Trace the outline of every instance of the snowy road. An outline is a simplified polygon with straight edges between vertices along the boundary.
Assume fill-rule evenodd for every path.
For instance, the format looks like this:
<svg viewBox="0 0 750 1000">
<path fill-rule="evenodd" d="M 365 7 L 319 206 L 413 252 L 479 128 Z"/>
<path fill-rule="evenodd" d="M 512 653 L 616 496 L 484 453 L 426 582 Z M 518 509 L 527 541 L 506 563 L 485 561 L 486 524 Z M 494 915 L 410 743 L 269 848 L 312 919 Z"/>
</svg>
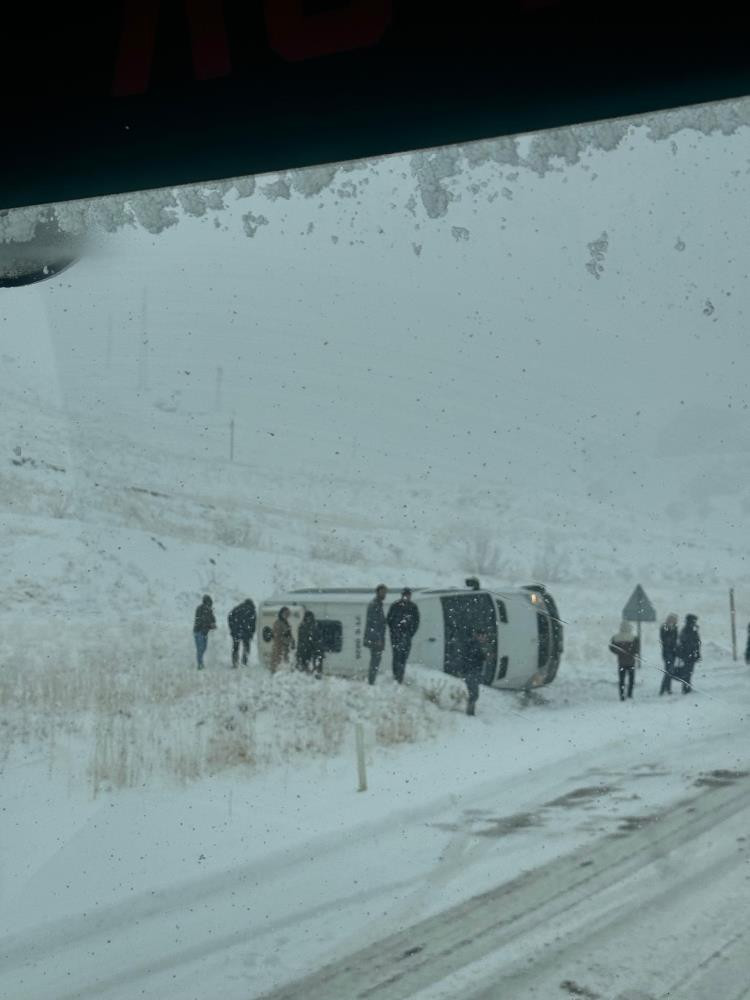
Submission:
<svg viewBox="0 0 750 1000">
<path fill-rule="evenodd" d="M 373 789 L 366 797 L 341 798 L 342 779 L 349 780 L 350 763 L 289 773 L 283 788 L 274 777 L 252 784 L 247 809 L 220 818 L 223 788 L 212 785 L 214 797 L 106 799 L 18 897 L 0 945 L 0 997 L 15 1000 L 128 1000 L 132 997 L 245 1000 L 252 997 L 373 1000 L 568 996 L 629 1000 L 660 997 L 740 999 L 748 981 L 747 899 L 750 874 L 750 793 L 743 707 L 717 698 L 700 703 L 681 698 L 624 712 L 618 703 L 490 719 L 442 747 L 415 747 L 385 758 L 372 769 Z M 513 755 L 498 742 L 498 722 L 515 728 Z M 485 712 L 506 713 L 508 699 L 485 699 Z M 199 852 L 224 860 L 212 870 L 193 860 Z M 523 751 L 526 742 L 544 723 L 544 739 Z M 45 900 L 58 908 L 40 923 Z M 145 857 L 150 866 L 138 880 L 135 873 Z M 736 686 L 738 672 L 729 668 L 726 681 Z"/>
<path fill-rule="evenodd" d="M 268 996 L 268 1000 L 371 998 L 386 1000 L 445 1000 L 458 996 L 487 1000 L 564 995 L 583 997 L 661 998 L 741 1000 L 750 995 L 748 968 L 750 929 L 747 922 L 750 870 L 750 783 L 747 776 L 725 771 L 706 780 L 701 793 L 597 843 L 585 847 L 395 935 Z"/>
</svg>

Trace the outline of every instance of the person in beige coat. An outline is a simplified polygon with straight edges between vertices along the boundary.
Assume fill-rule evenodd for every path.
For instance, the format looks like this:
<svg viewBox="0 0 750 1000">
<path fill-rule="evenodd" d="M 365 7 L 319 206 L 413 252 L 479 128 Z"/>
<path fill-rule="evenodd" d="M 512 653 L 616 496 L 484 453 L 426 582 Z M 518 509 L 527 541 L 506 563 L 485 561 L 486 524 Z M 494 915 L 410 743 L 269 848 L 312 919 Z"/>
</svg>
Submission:
<svg viewBox="0 0 750 1000">
<path fill-rule="evenodd" d="M 295 646 L 291 625 L 289 624 L 290 608 L 284 605 L 280 610 L 272 629 L 273 634 L 271 656 L 271 670 L 273 674 L 284 664 L 289 662 L 290 655 Z"/>
</svg>

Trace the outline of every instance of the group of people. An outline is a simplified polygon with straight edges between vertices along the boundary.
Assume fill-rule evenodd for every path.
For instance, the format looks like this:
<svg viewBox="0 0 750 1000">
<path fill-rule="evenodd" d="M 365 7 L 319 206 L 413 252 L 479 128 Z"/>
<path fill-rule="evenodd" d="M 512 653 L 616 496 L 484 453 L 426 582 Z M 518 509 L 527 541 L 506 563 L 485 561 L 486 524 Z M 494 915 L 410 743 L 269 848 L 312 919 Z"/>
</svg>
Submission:
<svg viewBox="0 0 750 1000">
<path fill-rule="evenodd" d="M 660 628 L 659 634 L 663 664 L 662 677 L 659 695 L 671 694 L 672 679 L 681 682 L 683 694 L 688 694 L 692 689 L 692 676 L 696 664 L 701 658 L 701 640 L 698 628 L 698 617 L 694 614 L 687 614 L 682 629 L 678 628 L 678 615 L 669 613 Z M 609 649 L 617 657 L 619 700 L 633 697 L 636 666 L 640 666 L 640 646 L 638 637 L 633 634 L 633 628 L 631 622 L 623 621 L 618 631 L 610 640 Z M 748 644 L 748 660 L 750 663 L 750 634 Z"/>
<path fill-rule="evenodd" d="M 407 661 L 411 648 L 412 641 L 419 627 L 420 619 L 419 609 L 412 599 L 412 591 L 408 588 L 404 588 L 399 599 L 392 603 L 386 615 L 384 604 L 387 593 L 386 585 L 381 584 L 376 588 L 374 596 L 367 609 L 363 639 L 363 645 L 370 650 L 370 659 L 368 673 L 368 684 L 374 685 L 377 677 L 385 647 L 386 628 L 390 635 L 392 654 L 392 671 L 394 679 L 399 683 L 403 683 Z"/>
<path fill-rule="evenodd" d="M 378 675 L 388 633 L 391 643 L 393 677 L 398 684 L 403 683 L 412 642 L 420 626 L 420 613 L 409 588 L 404 588 L 399 598 L 385 611 L 386 586 L 381 584 L 376 588 L 374 597 L 367 608 L 362 645 L 370 650 L 368 683 L 374 685 Z M 322 627 L 311 610 L 305 611 L 295 637 L 290 620 L 291 609 L 284 605 L 278 612 L 269 636 L 271 643 L 270 669 L 273 674 L 294 658 L 298 670 L 322 677 L 325 652 L 325 643 Z M 248 662 L 250 645 L 256 630 L 257 617 L 254 603 L 249 597 L 232 609 L 227 619 L 231 642 L 231 666 L 235 668 Z M 467 714 L 474 715 L 488 649 L 488 637 L 480 627 L 467 640 L 464 651 L 464 677 L 468 691 Z M 212 598 L 205 594 L 195 612 L 193 629 L 198 669 L 204 669 L 204 661 L 210 633 L 217 628 Z"/>
<path fill-rule="evenodd" d="M 289 619 L 292 612 L 288 606 L 283 606 L 279 611 L 271 631 L 271 639 L 272 643 L 270 664 L 272 673 L 276 673 L 282 665 L 290 662 L 292 652 L 295 652 L 296 667 L 303 672 L 312 673 L 317 677 L 322 677 L 325 648 L 322 628 L 312 611 L 306 609 L 298 629 L 296 643 Z"/>
<path fill-rule="evenodd" d="M 403 682 L 413 639 L 419 629 L 420 615 L 409 588 L 404 588 L 399 598 L 385 611 L 386 586 L 380 584 L 367 608 L 362 645 L 369 649 L 368 684 L 374 685 L 378 676 L 388 632 L 391 640 L 393 677 L 399 684 Z M 325 645 L 322 628 L 312 611 L 305 611 L 295 639 L 290 620 L 290 607 L 280 608 L 272 629 L 271 671 L 275 673 L 284 664 L 290 662 L 293 652 L 297 669 L 322 677 Z M 680 630 L 676 613 L 669 613 L 659 631 L 663 668 L 659 695 L 672 694 L 672 680 L 681 682 L 683 694 L 691 693 L 693 672 L 697 662 L 701 660 L 701 641 L 696 614 L 687 614 Z M 619 698 L 624 701 L 633 697 L 636 667 L 640 665 L 641 652 L 639 641 L 630 622 L 622 621 L 618 632 L 610 640 L 609 649 L 617 657 Z M 250 644 L 256 631 L 256 608 L 249 597 L 232 609 L 227 619 L 231 642 L 231 662 L 233 669 L 248 662 Z M 486 633 L 476 628 L 464 646 L 463 673 L 468 692 L 467 713 L 474 716 L 488 648 Z M 195 613 L 194 634 L 198 669 L 203 669 L 209 635 L 217 626 L 211 597 L 205 594 Z M 744 660 L 750 665 L 750 626 Z"/>
<path fill-rule="evenodd" d="M 256 629 L 256 609 L 253 601 L 248 598 L 232 609 L 228 616 L 228 625 L 231 641 L 231 661 L 233 669 L 238 667 L 240 658 L 240 649 L 242 663 L 247 665 L 250 645 Z M 209 634 L 217 628 L 212 599 L 209 595 L 204 595 L 195 613 L 193 632 L 197 658 L 197 669 L 204 669 L 204 657 L 207 649 Z"/>
<path fill-rule="evenodd" d="M 300 670 L 322 676 L 324 649 L 322 633 L 313 613 L 306 610 L 298 630 L 296 643 L 289 620 L 290 608 L 282 607 L 272 628 L 271 669 L 274 674 L 284 662 L 288 662 L 292 652 L 296 652 L 296 665 Z M 244 666 L 248 663 L 250 646 L 256 630 L 257 616 L 254 602 L 248 597 L 230 611 L 227 621 L 231 642 L 231 666 L 236 669 L 241 661 Z M 204 669 L 204 659 L 208 644 L 209 634 L 217 628 L 212 598 L 205 594 L 195 612 L 193 632 L 196 650 L 198 669 Z"/>
<path fill-rule="evenodd" d="M 393 602 L 386 614 L 384 606 L 388 588 L 381 584 L 376 589 L 374 598 L 367 607 L 363 644 L 371 652 L 367 678 L 370 685 L 375 685 L 384 651 L 387 630 L 390 637 L 392 653 L 392 674 L 397 683 L 403 683 L 407 661 L 410 653 L 413 639 L 419 629 L 420 619 L 419 609 L 412 599 L 412 591 L 408 588 L 404 588 L 399 599 Z M 467 715 L 475 715 L 480 686 L 489 649 L 487 632 L 483 627 L 478 626 L 464 644 L 462 657 L 463 675 L 467 688 Z"/>
</svg>

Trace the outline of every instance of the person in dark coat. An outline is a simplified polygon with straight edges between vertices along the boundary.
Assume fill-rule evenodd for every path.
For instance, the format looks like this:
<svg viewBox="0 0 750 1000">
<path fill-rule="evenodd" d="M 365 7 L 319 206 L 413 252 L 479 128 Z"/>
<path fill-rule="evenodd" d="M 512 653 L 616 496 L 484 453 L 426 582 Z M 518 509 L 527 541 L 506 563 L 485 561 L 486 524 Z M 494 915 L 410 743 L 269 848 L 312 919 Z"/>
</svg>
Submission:
<svg viewBox="0 0 750 1000">
<path fill-rule="evenodd" d="M 618 683 L 620 700 L 625 700 L 626 685 L 627 681 L 627 697 L 632 699 L 635 675 L 635 666 L 640 654 L 639 641 L 633 634 L 632 626 L 630 622 L 623 621 L 618 632 L 610 639 L 609 650 L 617 656 L 618 668 Z"/>
<path fill-rule="evenodd" d="M 748 634 L 746 647 L 745 654 L 745 661 L 747 665 L 750 665 L 750 622 L 748 625 Z"/>
<path fill-rule="evenodd" d="M 321 676 L 324 656 L 323 639 L 320 626 L 312 612 L 308 610 L 304 612 L 303 619 L 298 630 L 296 659 L 298 669 L 308 673 L 313 671 L 316 676 Z"/>
<path fill-rule="evenodd" d="M 201 603 L 196 610 L 193 630 L 197 656 L 197 666 L 199 670 L 204 668 L 203 658 L 207 647 L 209 632 L 216 629 L 216 622 L 213 610 L 212 600 L 209 595 L 204 595 Z"/>
<path fill-rule="evenodd" d="M 249 647 L 255 632 L 256 624 L 256 610 L 252 599 L 247 599 L 230 611 L 228 618 L 228 625 L 232 643 L 232 651 L 231 656 L 233 669 L 238 667 L 240 645 L 242 647 L 242 662 L 244 666 L 248 663 Z"/>
<path fill-rule="evenodd" d="M 420 616 L 418 607 L 411 599 L 411 590 L 406 588 L 402 590 L 400 599 L 392 604 L 388 612 L 386 620 L 389 629 L 392 649 L 392 665 L 393 675 L 398 684 L 403 682 L 407 660 L 410 652 L 412 640 L 419 627 Z"/>
<path fill-rule="evenodd" d="M 678 642 L 677 655 L 682 662 L 681 677 L 683 684 L 683 694 L 689 694 L 692 689 L 692 676 L 695 665 L 701 658 L 701 641 L 697 626 L 698 617 L 693 614 L 688 614 L 685 619 L 685 623 L 680 633 Z"/>
<path fill-rule="evenodd" d="M 368 683 L 374 686 L 385 645 L 386 631 L 386 621 L 383 606 L 387 591 L 386 586 L 381 584 L 375 589 L 375 596 L 367 608 L 366 619 L 363 640 L 363 645 L 370 650 L 370 662 L 368 672 Z"/>
<path fill-rule="evenodd" d="M 487 642 L 487 633 L 480 625 L 474 631 L 464 647 L 462 660 L 463 674 L 467 689 L 467 715 L 474 716 L 476 705 L 479 695 L 479 686 L 484 673 L 488 649 Z"/>
<path fill-rule="evenodd" d="M 678 616 L 671 612 L 666 618 L 660 629 L 659 635 L 664 666 L 662 680 L 659 695 L 671 694 L 671 682 L 675 675 L 675 664 L 678 641 Z"/>
</svg>

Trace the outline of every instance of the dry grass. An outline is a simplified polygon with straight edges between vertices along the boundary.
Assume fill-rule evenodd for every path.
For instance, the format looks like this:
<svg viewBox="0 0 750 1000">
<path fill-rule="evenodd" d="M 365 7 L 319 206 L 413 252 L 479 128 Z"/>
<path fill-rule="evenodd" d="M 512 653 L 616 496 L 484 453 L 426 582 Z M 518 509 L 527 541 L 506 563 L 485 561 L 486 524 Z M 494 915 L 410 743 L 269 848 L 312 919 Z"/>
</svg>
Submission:
<svg viewBox="0 0 750 1000">
<path fill-rule="evenodd" d="M 61 636 L 41 626 L 24 638 L 24 629 L 16 629 L 16 648 L 24 652 L 8 657 L 0 669 L 0 699 L 5 709 L 0 734 L 0 762 L 20 743 L 44 749 L 51 767 L 59 766 L 61 744 L 75 747 L 94 794 L 114 788 L 142 787 L 166 780 L 185 783 L 237 767 L 257 768 L 288 761 L 296 756 L 331 756 L 341 751 L 357 720 L 365 721 L 380 746 L 417 741 L 434 735 L 440 724 L 441 710 L 450 706 L 450 696 L 438 699 L 423 687 L 398 687 L 385 681 L 373 688 L 361 682 L 326 677 L 320 680 L 290 671 L 271 676 L 259 668 L 233 670 L 215 666 L 198 672 L 181 628 L 135 623 L 120 629 L 97 630 L 66 625 Z"/>
</svg>

